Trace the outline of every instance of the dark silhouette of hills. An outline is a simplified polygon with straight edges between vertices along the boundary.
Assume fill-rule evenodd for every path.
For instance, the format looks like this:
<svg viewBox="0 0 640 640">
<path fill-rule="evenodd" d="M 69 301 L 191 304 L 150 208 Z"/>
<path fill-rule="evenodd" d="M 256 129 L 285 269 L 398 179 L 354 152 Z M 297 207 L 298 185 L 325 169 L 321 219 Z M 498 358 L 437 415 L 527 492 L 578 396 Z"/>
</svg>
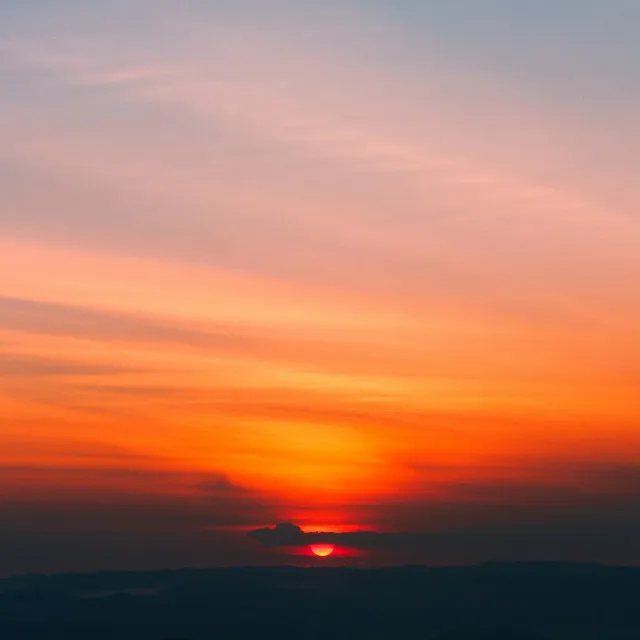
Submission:
<svg viewBox="0 0 640 640">
<path fill-rule="evenodd" d="M 457 632 L 447 633 L 439 636 L 433 640 L 543 640 L 540 636 L 531 634 L 526 632 L 522 632 L 498 630 L 486 630 L 484 631 L 477 631 Z"/>
<path fill-rule="evenodd" d="M 195 640 L 246 638 L 311 639 L 337 638 L 453 640 L 636 640 L 640 639 L 640 568 L 614 567 L 583 564 L 488 564 L 474 567 L 404 567 L 371 569 L 339 568 L 258 567 L 191 570 L 21 576 L 0 581 L 0 639 L 5 640 L 135 640 L 163 640 L 174 637 Z"/>
</svg>

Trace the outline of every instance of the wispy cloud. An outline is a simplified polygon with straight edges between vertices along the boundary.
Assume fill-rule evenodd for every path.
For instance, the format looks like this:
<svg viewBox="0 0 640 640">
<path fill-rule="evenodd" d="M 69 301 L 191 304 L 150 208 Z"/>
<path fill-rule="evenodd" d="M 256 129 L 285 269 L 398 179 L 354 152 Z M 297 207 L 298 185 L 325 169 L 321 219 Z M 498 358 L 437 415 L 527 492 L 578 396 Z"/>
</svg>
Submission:
<svg viewBox="0 0 640 640">
<path fill-rule="evenodd" d="M 77 362 L 73 360 L 29 356 L 0 352 L 0 377 L 24 377 L 29 378 L 67 376 L 100 376 L 121 373 L 130 371 L 125 367 L 110 366 L 106 364 Z"/>
<path fill-rule="evenodd" d="M 123 314 L 86 307 L 47 303 L 34 300 L 0 297 L 1 328 L 21 331 L 109 341 L 136 343 L 156 342 L 165 343 L 177 343 L 187 346 L 203 348 L 209 347 L 224 348 L 225 345 L 243 343 L 251 338 L 242 338 L 229 331 L 197 330 L 166 321 Z"/>
</svg>

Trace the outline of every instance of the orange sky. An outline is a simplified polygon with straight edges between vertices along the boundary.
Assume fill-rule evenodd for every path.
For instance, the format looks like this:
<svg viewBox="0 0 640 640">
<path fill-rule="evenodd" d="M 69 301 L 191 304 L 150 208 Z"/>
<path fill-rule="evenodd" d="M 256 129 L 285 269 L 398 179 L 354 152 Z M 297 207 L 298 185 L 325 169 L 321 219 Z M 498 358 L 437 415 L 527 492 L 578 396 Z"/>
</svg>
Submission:
<svg viewBox="0 0 640 640">
<path fill-rule="evenodd" d="M 640 443 L 634 387 L 638 375 L 627 367 L 631 333 L 524 316 L 510 318 L 436 299 L 402 300 L 240 274 L 219 269 L 187 267 L 14 241 L 3 244 L 3 256 L 14 276 L 3 285 L 3 327 L 0 339 L 5 347 L 2 395 L 4 465 L 8 465 L 8 495 L 32 498 L 45 495 L 82 499 L 100 494 L 197 493 L 199 479 L 220 474 L 241 487 L 261 492 L 285 519 L 295 517 L 304 504 L 304 517 L 320 524 L 330 511 L 337 524 L 349 523 L 351 505 L 392 500 L 395 495 L 446 497 L 449 483 L 499 480 L 548 484 L 573 482 L 563 469 L 578 463 L 634 464 Z M 148 472 L 167 472 L 169 481 L 160 481 Z"/>
<path fill-rule="evenodd" d="M 517 502 L 524 488 L 532 495 L 625 492 L 624 483 L 607 477 L 636 468 L 640 457 L 640 259 L 639 192 L 632 171 L 640 129 L 630 117 L 640 97 L 630 91 L 596 104 L 584 112 L 580 96 L 538 83 L 536 72 L 554 67 L 523 42 L 520 54 L 535 66 L 528 77 L 476 53 L 489 44 L 485 33 L 457 53 L 442 44 L 429 48 L 399 17 L 396 23 L 355 3 L 339 17 L 322 11 L 308 23 L 297 14 L 267 25 L 225 10 L 219 15 L 184 15 L 170 2 L 137 36 L 78 9 L 37 21 L 18 12 L 11 19 L 14 36 L 0 39 L 7 61 L 0 80 L 15 90 L 0 118 L 4 141 L 0 154 L 0 475 L 6 501 L 120 505 L 211 498 L 212 527 L 266 525 L 275 517 L 308 526 L 393 526 L 389 505 L 462 505 L 499 500 L 500 489 Z M 419 514 L 402 521 L 406 528 L 426 526 Z M 122 13 L 139 18 L 139 2 Z"/>
</svg>

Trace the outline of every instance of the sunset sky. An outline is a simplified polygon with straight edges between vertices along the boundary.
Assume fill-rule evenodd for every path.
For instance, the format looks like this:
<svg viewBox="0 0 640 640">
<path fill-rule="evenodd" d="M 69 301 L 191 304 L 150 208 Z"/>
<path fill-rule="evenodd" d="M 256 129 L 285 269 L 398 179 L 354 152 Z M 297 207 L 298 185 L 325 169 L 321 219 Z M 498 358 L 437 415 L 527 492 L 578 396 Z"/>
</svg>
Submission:
<svg viewBox="0 0 640 640">
<path fill-rule="evenodd" d="M 640 563 L 638 543 L 618 544 L 640 533 L 640 21 L 636 0 L 5 0 L 0 3 L 0 541 L 11 557 L 8 571 L 268 562 L 274 552 L 250 541 L 243 531 L 289 521 L 309 530 L 402 532 L 509 537 L 579 533 L 591 540 L 575 558 Z M 533 555 L 563 560 L 569 548 L 551 541 Z M 467 560 L 452 553 L 435 563 Z"/>
</svg>

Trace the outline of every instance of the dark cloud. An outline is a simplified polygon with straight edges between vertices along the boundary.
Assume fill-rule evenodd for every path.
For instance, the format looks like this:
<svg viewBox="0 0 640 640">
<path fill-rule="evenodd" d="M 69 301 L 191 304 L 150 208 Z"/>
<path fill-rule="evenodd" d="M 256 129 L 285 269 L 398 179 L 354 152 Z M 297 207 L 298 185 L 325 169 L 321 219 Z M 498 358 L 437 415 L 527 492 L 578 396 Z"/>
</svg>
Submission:
<svg viewBox="0 0 640 640">
<path fill-rule="evenodd" d="M 133 528 L 129 530 L 77 530 L 71 527 L 51 532 L 39 532 L 34 527 L 22 532 L 0 527 L 0 546 L 2 550 L 2 562 L 0 566 L 0 576 L 35 572 L 108 571 L 147 569 L 164 569 L 170 567 L 204 567 L 253 564 L 272 564 L 273 560 L 249 540 L 234 531 L 187 528 L 143 530 Z M 148 509 L 138 510 L 140 514 L 150 513 Z M 68 512 L 62 511 L 59 517 L 64 518 Z"/>
<path fill-rule="evenodd" d="M 248 533 L 250 537 L 268 547 L 298 548 L 320 543 L 329 543 L 343 549 L 350 549 L 368 553 L 371 563 L 464 564 L 492 561 L 511 562 L 518 561 L 569 561 L 623 563 L 640 563 L 640 545 L 636 534 L 640 532 L 614 528 L 597 530 L 583 529 L 574 530 L 551 526 L 539 528 L 516 527 L 512 528 L 474 529 L 425 533 L 411 533 L 405 532 L 379 533 L 371 531 L 339 532 L 303 532 L 299 527 L 287 523 L 271 528 L 256 529 Z"/>
<path fill-rule="evenodd" d="M 265 497 L 237 484 L 222 474 L 192 474 L 131 468 L 109 469 L 88 466 L 72 469 L 59 469 L 16 466 L 0 468 L 0 547 L 2 551 L 1 575 L 34 571 L 82 571 L 189 566 L 216 566 L 230 564 L 258 564 L 273 560 L 236 530 L 274 519 L 274 512 Z M 127 461 L 133 465 L 137 460 L 133 458 Z"/>
<path fill-rule="evenodd" d="M 316 543 L 332 543 L 343 548 L 384 554 L 391 553 L 396 562 L 452 563 L 456 564 L 494 560 L 506 561 L 525 560 L 565 560 L 628 563 L 640 562 L 640 465 L 584 465 L 564 469 L 564 484 L 548 484 L 499 481 L 451 483 L 441 486 L 442 494 L 420 499 L 399 497 L 395 502 L 353 506 L 353 514 L 364 522 L 378 522 L 385 533 L 368 530 L 349 532 L 305 532 L 298 526 L 287 523 L 250 532 L 250 537 L 268 547 L 301 547 Z"/>
<path fill-rule="evenodd" d="M 200 330 L 152 317 L 120 313 L 88 307 L 53 303 L 10 297 L 0 297 L 0 328 L 48 335 L 77 337 L 104 341 L 162 343 L 175 343 L 209 348 L 234 347 L 245 345 L 251 338 L 237 335 L 229 327 L 206 327 Z"/>
<path fill-rule="evenodd" d="M 604 464 L 595 462 L 569 463 L 557 461 L 518 463 L 500 462 L 496 460 L 488 465 L 467 469 L 474 478 L 456 480 L 454 468 L 440 480 L 431 480 L 426 472 L 423 487 L 417 485 L 413 495 L 399 496 L 396 500 L 359 506 L 358 511 L 362 522 L 374 523 L 376 528 L 398 530 L 452 530 L 472 528 L 479 529 L 522 526 L 531 527 L 557 526 L 565 529 L 579 526 L 620 528 L 631 527 L 640 528 L 640 464 Z M 424 496 L 419 496 L 424 487 Z M 436 469 L 446 471 L 446 467 Z"/>
<path fill-rule="evenodd" d="M 118 455 L 119 467 L 104 466 L 117 460 L 107 451 L 95 456 L 90 450 L 69 453 L 80 464 L 68 468 L 20 465 L 7 465 L 0 467 L 0 519 L 4 529 L 19 532 L 39 531 L 44 534 L 65 531 L 73 532 L 146 531 L 150 533 L 168 531 L 202 530 L 219 527 L 250 526 L 273 518 L 274 514 L 265 496 L 238 484 L 221 473 L 194 473 L 145 468 L 152 460 L 134 455 Z M 41 498 L 43 485 L 48 487 L 46 499 Z"/>
<path fill-rule="evenodd" d="M 341 533 L 327 531 L 315 532 L 305 532 L 298 526 L 291 523 L 281 523 L 272 528 L 266 527 L 249 532 L 249 536 L 267 546 L 276 547 L 299 547 L 313 544 L 326 543 L 334 544 L 344 548 L 364 550 L 403 550 L 422 547 L 423 545 L 436 542 L 443 534 L 397 533 L 379 533 L 367 530 Z"/>
</svg>

